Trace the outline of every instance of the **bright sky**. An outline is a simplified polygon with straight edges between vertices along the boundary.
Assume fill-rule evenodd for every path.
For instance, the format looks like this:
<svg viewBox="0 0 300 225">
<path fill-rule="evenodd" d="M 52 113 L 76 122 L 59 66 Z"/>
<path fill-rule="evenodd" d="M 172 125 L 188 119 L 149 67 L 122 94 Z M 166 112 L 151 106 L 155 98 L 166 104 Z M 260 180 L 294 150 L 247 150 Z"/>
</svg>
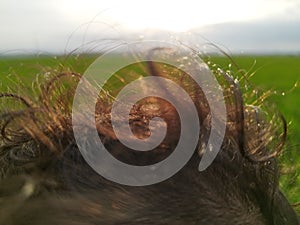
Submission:
<svg viewBox="0 0 300 225">
<path fill-rule="evenodd" d="M 35 49 L 51 51 L 63 50 L 68 40 L 74 32 L 82 36 L 81 37 L 91 35 L 91 39 L 103 36 L 112 38 L 109 34 L 126 32 L 128 34 L 145 30 L 158 29 L 174 32 L 183 32 L 204 26 L 229 22 L 262 21 L 269 18 L 283 20 L 291 18 L 295 18 L 300 20 L 300 0 L 184 0 L 180 1 L 158 0 L 150 0 L 146 1 L 138 0 L 20 0 L 0 0 L 0 53 L 12 49 Z M 78 46 L 79 38 L 75 38 L 73 47 Z"/>
<path fill-rule="evenodd" d="M 120 0 L 111 0 L 107 1 L 91 0 L 87 1 L 77 0 L 63 0 L 59 5 L 59 10 L 72 20 L 81 21 L 83 18 L 88 21 L 94 16 L 98 14 L 98 19 L 104 18 L 109 23 L 114 22 L 119 23 L 126 28 L 136 30 L 136 29 L 155 28 L 173 31 L 186 31 L 192 28 L 211 24 L 238 21 L 244 21 L 258 19 L 282 13 L 294 7 L 296 1 L 286 0 L 184 0 L 180 1 L 156 0 L 143 1 L 139 0 L 124 1 Z"/>
</svg>

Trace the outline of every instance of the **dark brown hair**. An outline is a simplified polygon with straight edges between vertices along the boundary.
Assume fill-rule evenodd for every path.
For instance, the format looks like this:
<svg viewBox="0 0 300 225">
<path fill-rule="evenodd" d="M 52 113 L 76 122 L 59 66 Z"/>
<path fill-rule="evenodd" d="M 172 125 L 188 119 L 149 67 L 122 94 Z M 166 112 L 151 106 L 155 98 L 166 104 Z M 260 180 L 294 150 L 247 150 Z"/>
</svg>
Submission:
<svg viewBox="0 0 300 225">
<path fill-rule="evenodd" d="M 13 99 L 20 103 L 15 110 L 2 104 L 0 127 L 1 131 L 0 142 L 1 183 L 0 190 L 0 224 L 8 225 L 13 224 L 68 224 L 72 225 L 101 224 L 120 224 L 124 225 L 149 224 L 226 224 L 230 225 L 261 224 L 284 224 L 293 225 L 299 224 L 295 213 L 278 187 L 277 155 L 281 153 L 286 136 L 286 122 L 280 114 L 270 115 L 263 105 L 262 100 L 251 92 L 242 94 L 243 88 L 237 80 L 230 74 L 217 67 L 211 67 L 223 89 L 227 113 L 226 133 L 221 150 L 212 164 L 205 171 L 199 172 L 198 167 L 211 127 L 211 116 L 204 93 L 190 77 L 179 69 L 171 67 L 166 70 L 164 65 L 149 61 L 137 66 L 149 76 L 158 76 L 172 79 L 189 93 L 198 111 L 201 128 L 197 149 L 188 164 L 174 176 L 160 183 L 143 187 L 130 187 L 114 183 L 105 179 L 92 170 L 80 154 L 73 135 L 71 114 L 72 98 L 81 75 L 73 72 L 55 72 L 38 85 L 40 94 L 31 98 L 11 93 L 1 93 L 0 97 Z M 99 136 L 105 145 L 115 157 L 124 162 L 136 165 L 148 165 L 166 158 L 176 146 L 180 133 L 179 118 L 175 108 L 165 100 L 152 97 L 146 98 L 135 105 L 130 114 L 130 123 L 133 133 L 141 139 L 149 134 L 149 121 L 154 117 L 162 117 L 168 125 L 167 135 L 161 144 L 150 152 L 142 153 L 128 149 L 118 141 L 113 131 L 110 119 L 112 96 L 118 93 L 121 85 L 114 83 L 109 88 L 120 87 L 100 94 L 96 107 L 96 119 Z M 135 80 L 140 74 L 129 67 L 116 74 L 114 82 L 122 84 L 124 79 L 118 77 L 123 73 Z"/>
</svg>

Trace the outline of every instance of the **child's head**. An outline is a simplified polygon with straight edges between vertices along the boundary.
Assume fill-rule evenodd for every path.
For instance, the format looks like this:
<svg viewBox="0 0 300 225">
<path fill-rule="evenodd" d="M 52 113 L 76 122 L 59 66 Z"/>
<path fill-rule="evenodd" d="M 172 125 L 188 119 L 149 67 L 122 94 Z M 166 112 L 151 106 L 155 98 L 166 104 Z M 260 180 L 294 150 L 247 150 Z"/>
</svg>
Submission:
<svg viewBox="0 0 300 225">
<path fill-rule="evenodd" d="M 162 182 L 148 186 L 136 187 L 125 186 L 108 180 L 96 173 L 86 162 L 78 149 L 73 133 L 71 107 L 75 89 L 81 75 L 69 72 L 54 75 L 39 85 L 40 94 L 28 101 L 28 97 L 2 93 L 1 97 L 14 98 L 24 105 L 16 111 L 3 106 L 1 115 L 0 160 L 1 164 L 0 209 L 0 224 L 68 224 L 72 225 L 103 224 L 120 224 L 124 225 L 151 224 L 192 224 L 254 224 L 284 224 L 293 225 L 299 224 L 296 214 L 279 189 L 276 156 L 280 153 L 286 134 L 286 125 L 284 119 L 272 117 L 265 113 L 261 105 L 246 105 L 245 98 L 254 96 L 245 96 L 238 82 L 225 72 L 220 69 L 214 71 L 222 87 L 227 112 L 226 131 L 221 149 L 211 165 L 204 171 L 199 172 L 198 167 L 211 130 L 211 114 L 205 94 L 197 84 L 182 71 L 176 68 L 149 61 L 137 69 L 134 65 L 124 70 L 125 76 L 138 76 L 140 71 L 148 71 L 149 76 L 164 77 L 172 80 L 187 91 L 197 109 L 200 126 L 199 142 L 191 159 L 177 174 Z M 132 109 L 129 116 L 129 124 L 134 135 L 142 139 L 150 135 L 149 122 L 155 117 L 163 118 L 167 125 L 166 137 L 156 148 L 148 152 L 140 152 L 128 148 L 118 141 L 111 122 L 111 110 L 113 98 L 104 99 L 110 95 L 104 92 L 99 94 L 99 100 L 95 108 L 95 120 L 99 137 L 112 155 L 122 162 L 138 166 L 152 165 L 168 157 L 177 145 L 181 133 L 181 126 L 178 112 L 170 103 L 160 98 L 150 97 L 138 102 Z M 82 118 L 83 133 L 90 129 Z M 117 73 L 115 85 L 123 82 Z M 87 146 L 95 140 L 86 139 Z M 281 124 L 283 128 L 281 132 L 277 129 Z M 110 93 L 114 94 L 118 92 L 117 88 Z M 161 129 L 157 126 L 152 129 Z"/>
</svg>

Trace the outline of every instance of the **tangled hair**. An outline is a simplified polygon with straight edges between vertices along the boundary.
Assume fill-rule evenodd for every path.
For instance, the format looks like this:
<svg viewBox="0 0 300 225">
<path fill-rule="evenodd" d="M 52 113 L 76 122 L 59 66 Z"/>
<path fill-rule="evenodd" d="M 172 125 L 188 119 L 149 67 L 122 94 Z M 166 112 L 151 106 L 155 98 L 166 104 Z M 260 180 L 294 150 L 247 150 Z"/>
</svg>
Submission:
<svg viewBox="0 0 300 225">
<path fill-rule="evenodd" d="M 219 68 L 211 68 L 223 89 L 227 113 L 226 132 L 221 149 L 215 160 L 205 171 L 199 172 L 197 166 L 203 154 L 211 128 L 211 115 L 205 95 L 192 78 L 179 69 L 170 66 L 166 71 L 165 65 L 150 61 L 134 65 L 116 73 L 106 91 L 100 93 L 96 106 L 95 116 L 99 137 L 113 156 L 124 162 L 136 165 L 148 165 L 165 159 L 175 148 L 180 135 L 180 124 L 178 114 L 173 106 L 163 99 L 150 97 L 136 103 L 131 111 L 129 123 L 134 134 L 141 139 L 149 135 L 149 121 L 154 117 L 162 117 L 168 126 L 166 137 L 159 146 L 148 152 L 141 152 L 130 150 L 117 139 L 112 127 L 110 116 L 113 98 L 119 91 L 125 79 L 137 79 L 142 72 L 150 76 L 164 77 L 174 81 L 188 92 L 197 108 L 201 130 L 197 149 L 189 162 L 174 176 L 160 183 L 143 187 L 130 187 L 111 182 L 97 174 L 85 161 L 79 151 L 73 134 L 71 109 L 73 96 L 81 75 L 70 71 L 51 74 L 38 84 L 38 94 L 32 98 L 11 93 L 1 93 L 0 97 L 12 99 L 20 103 L 2 105 L 0 119 L 0 161 L 1 165 L 0 208 L 0 224 L 6 225 L 21 224 L 63 224 L 76 225 L 99 224 L 116 225 L 155 224 L 159 225 L 168 224 L 226 224 L 230 225 L 261 224 L 290 225 L 299 224 L 295 212 L 278 188 L 278 171 L 276 157 L 281 153 L 286 136 L 286 122 L 280 114 L 271 115 L 263 106 L 261 99 L 251 92 L 243 94 L 240 83 L 227 72 Z M 87 124 L 85 127 L 83 118 L 83 129 L 90 129 Z M 126 75 L 120 78 L 122 73 Z"/>
</svg>

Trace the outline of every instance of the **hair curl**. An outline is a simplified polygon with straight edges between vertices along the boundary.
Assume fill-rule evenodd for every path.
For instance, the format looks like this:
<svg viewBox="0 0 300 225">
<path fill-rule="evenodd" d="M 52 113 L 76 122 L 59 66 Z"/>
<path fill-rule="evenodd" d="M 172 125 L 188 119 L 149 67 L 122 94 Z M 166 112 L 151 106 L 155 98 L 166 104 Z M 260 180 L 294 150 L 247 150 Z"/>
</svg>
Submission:
<svg viewBox="0 0 300 225">
<path fill-rule="evenodd" d="M 261 103 L 255 104 L 257 97 L 251 93 L 243 93 L 239 83 L 229 72 L 217 67 L 211 68 L 223 89 L 227 113 L 226 133 L 220 152 L 211 166 L 203 172 L 198 172 L 197 167 L 211 129 L 211 116 L 205 95 L 195 82 L 181 70 L 171 67 L 166 71 L 164 65 L 149 61 L 139 66 L 151 76 L 159 76 L 173 80 L 189 93 L 198 111 L 201 130 L 197 150 L 187 165 L 178 173 L 166 181 L 147 187 L 128 187 L 113 183 L 96 174 L 86 163 L 79 152 L 73 135 L 71 114 L 72 98 L 81 75 L 70 71 L 51 75 L 39 83 L 39 95 L 31 98 L 10 93 L 1 93 L 0 98 L 11 98 L 21 103 L 18 109 L 11 109 L 2 105 L 0 127 L 1 132 L 0 141 L 1 184 L 0 193 L 0 224 L 96 224 L 244 224 L 298 224 L 297 216 L 278 188 L 278 171 L 276 157 L 281 153 L 286 137 L 286 122 L 280 114 L 271 115 Z M 109 92 L 100 92 L 95 115 L 99 136 L 105 145 L 116 158 L 125 162 L 137 165 L 153 164 L 167 157 L 177 144 L 180 133 L 179 117 L 174 107 L 163 99 L 147 98 L 135 104 L 130 114 L 130 123 L 133 133 L 141 139 L 149 135 L 149 121 L 154 117 L 162 117 L 168 125 L 167 135 L 161 144 L 150 152 L 142 153 L 128 149 L 117 140 L 112 128 L 110 117 L 112 97 L 106 98 L 116 94 L 124 81 L 117 73 Z M 124 70 L 127 78 L 135 79 L 140 75 L 131 67 Z M 247 99 L 251 99 L 253 103 L 246 103 Z"/>
</svg>

